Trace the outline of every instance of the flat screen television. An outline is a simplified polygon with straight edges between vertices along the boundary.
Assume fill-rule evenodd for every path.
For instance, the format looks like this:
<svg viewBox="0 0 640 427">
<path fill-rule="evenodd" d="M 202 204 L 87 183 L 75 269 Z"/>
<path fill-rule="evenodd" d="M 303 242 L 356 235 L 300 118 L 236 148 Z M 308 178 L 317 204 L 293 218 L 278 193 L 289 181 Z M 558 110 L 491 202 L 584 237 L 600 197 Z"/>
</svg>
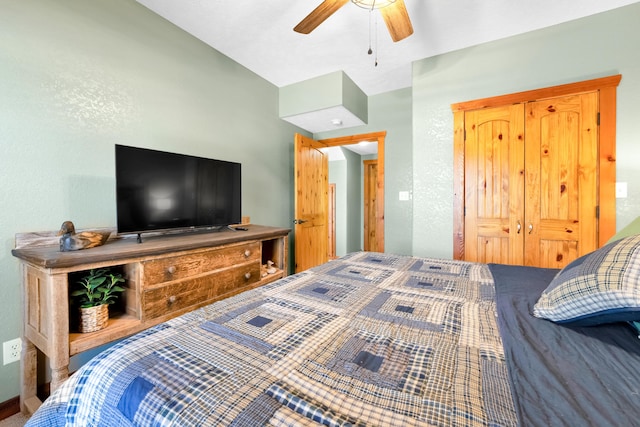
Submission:
<svg viewBox="0 0 640 427">
<path fill-rule="evenodd" d="M 117 233 L 122 234 L 137 234 L 161 230 L 221 229 L 241 221 L 241 164 L 233 162 L 121 145 L 115 145 L 117 221 Z"/>
</svg>

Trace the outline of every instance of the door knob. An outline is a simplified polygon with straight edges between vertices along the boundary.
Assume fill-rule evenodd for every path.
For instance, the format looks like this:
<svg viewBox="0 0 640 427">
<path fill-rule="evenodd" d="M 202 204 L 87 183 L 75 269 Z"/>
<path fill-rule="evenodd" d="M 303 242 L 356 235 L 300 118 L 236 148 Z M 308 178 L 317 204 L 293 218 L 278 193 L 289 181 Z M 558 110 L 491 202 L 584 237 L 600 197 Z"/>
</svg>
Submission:
<svg viewBox="0 0 640 427">
<path fill-rule="evenodd" d="M 517 222 L 517 234 L 520 234 L 521 228 L 521 224 L 519 220 Z"/>
<path fill-rule="evenodd" d="M 300 219 L 294 219 L 293 223 L 296 224 L 302 224 L 309 221 L 306 220 Z"/>
<path fill-rule="evenodd" d="M 531 234 L 533 229 L 533 225 L 534 224 L 530 223 L 528 228 L 529 230 L 529 234 Z"/>
</svg>

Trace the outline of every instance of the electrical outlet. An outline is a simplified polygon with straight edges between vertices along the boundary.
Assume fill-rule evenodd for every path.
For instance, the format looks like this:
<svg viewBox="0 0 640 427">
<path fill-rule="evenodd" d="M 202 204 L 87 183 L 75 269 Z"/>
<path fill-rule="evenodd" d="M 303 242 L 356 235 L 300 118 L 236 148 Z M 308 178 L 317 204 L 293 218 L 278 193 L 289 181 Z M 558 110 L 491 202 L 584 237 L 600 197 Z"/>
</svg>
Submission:
<svg viewBox="0 0 640 427">
<path fill-rule="evenodd" d="M 17 338 L 12 340 L 4 342 L 3 345 L 3 364 L 6 365 L 20 360 L 21 353 L 22 347 L 22 340 L 19 338 Z"/>
</svg>

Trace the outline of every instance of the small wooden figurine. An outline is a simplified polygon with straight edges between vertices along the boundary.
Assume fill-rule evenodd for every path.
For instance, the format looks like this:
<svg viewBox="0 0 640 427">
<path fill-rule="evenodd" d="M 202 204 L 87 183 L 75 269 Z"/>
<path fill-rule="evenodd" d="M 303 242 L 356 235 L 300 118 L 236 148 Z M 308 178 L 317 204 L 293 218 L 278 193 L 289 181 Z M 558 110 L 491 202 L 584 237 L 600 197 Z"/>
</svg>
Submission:
<svg viewBox="0 0 640 427">
<path fill-rule="evenodd" d="M 64 252 L 85 249 L 103 245 L 108 239 L 112 231 L 83 231 L 79 233 L 76 233 L 74 224 L 70 221 L 65 221 L 62 225 L 57 235 L 63 236 L 60 239 L 60 251 Z"/>
<path fill-rule="evenodd" d="M 273 274 L 277 272 L 277 270 L 274 266 L 274 262 L 270 260 L 268 260 L 267 263 L 267 273 L 269 274 Z"/>
<path fill-rule="evenodd" d="M 272 261 L 268 259 L 267 263 L 262 265 L 261 268 L 261 277 L 265 277 L 271 274 L 277 273 L 277 269 L 274 265 L 276 264 Z"/>
</svg>

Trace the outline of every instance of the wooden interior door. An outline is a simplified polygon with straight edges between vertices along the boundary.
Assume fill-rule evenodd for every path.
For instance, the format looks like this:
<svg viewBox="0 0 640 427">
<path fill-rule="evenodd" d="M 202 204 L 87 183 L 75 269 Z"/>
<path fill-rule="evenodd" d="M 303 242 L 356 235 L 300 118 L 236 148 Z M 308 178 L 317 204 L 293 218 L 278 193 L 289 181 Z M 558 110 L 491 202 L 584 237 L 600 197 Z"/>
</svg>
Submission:
<svg viewBox="0 0 640 427">
<path fill-rule="evenodd" d="M 597 248 L 597 229 L 598 141 L 598 92 L 587 93 L 527 103 L 526 108 L 526 214 L 525 264 L 551 268 L 561 268 L 571 261 Z"/>
<path fill-rule="evenodd" d="M 523 261 L 523 248 L 524 176 L 524 109 L 522 104 L 471 111 L 465 114 L 466 141 L 465 146 L 465 214 L 464 218 L 465 240 L 465 259 L 473 262 L 512 264 L 521 265 Z"/>
<path fill-rule="evenodd" d="M 299 134 L 295 134 L 294 143 L 294 180 L 295 194 L 294 198 L 295 210 L 294 230 L 295 244 L 295 272 L 300 272 L 328 261 L 327 239 L 328 231 L 328 156 L 319 149 L 327 146 L 312 139 Z"/>
<path fill-rule="evenodd" d="M 376 240 L 377 228 L 377 177 L 378 173 L 377 166 L 377 160 L 363 160 L 364 172 L 364 210 L 363 214 L 364 220 L 364 236 L 363 249 L 366 251 L 377 251 L 377 238 Z"/>
<path fill-rule="evenodd" d="M 623 76 L 618 75 L 452 104 L 454 119 L 454 185 L 453 258 L 472 260 L 479 252 L 478 245 L 468 236 L 487 227 L 498 227 L 493 223 L 486 224 L 482 215 L 467 219 L 471 205 L 485 209 L 485 199 L 497 204 L 496 197 L 473 200 L 478 195 L 469 194 L 470 179 L 480 185 L 479 192 L 487 183 L 468 174 L 468 156 L 480 156 L 480 152 L 471 150 L 467 145 L 475 130 L 466 125 L 471 113 L 477 110 L 491 110 L 517 104 L 525 104 L 525 176 L 526 188 L 522 192 L 526 210 L 520 222 L 520 229 L 524 236 L 524 264 L 560 268 L 574 258 L 602 245 L 615 233 L 616 215 L 615 185 L 616 177 L 616 109 L 617 88 Z M 513 233 L 514 221 L 510 220 L 509 231 Z M 513 179 L 509 178 L 509 188 L 513 188 Z M 495 156 L 497 152 L 493 150 L 486 151 Z M 500 201 L 498 206 L 504 206 L 506 202 Z"/>
<path fill-rule="evenodd" d="M 592 92 L 506 106 L 470 111 L 465 114 L 465 259 L 470 261 L 525 265 L 553 268 L 561 268 L 574 259 L 597 248 L 598 130 L 597 120 L 598 106 L 598 92 Z"/>
</svg>

